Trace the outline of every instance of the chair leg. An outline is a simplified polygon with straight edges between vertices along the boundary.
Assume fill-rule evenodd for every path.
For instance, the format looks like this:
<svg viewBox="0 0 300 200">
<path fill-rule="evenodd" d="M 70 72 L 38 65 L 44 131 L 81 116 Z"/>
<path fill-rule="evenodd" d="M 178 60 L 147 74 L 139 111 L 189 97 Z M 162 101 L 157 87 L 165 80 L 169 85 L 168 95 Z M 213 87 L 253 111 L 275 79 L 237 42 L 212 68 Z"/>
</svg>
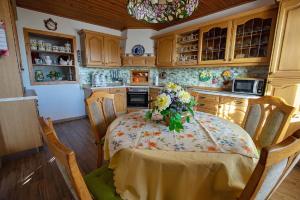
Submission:
<svg viewBox="0 0 300 200">
<path fill-rule="evenodd" d="M 104 154 L 103 151 L 103 145 L 99 145 L 101 144 L 97 145 L 98 153 L 97 164 L 97 168 L 101 167 L 103 163 L 103 158 Z"/>
</svg>

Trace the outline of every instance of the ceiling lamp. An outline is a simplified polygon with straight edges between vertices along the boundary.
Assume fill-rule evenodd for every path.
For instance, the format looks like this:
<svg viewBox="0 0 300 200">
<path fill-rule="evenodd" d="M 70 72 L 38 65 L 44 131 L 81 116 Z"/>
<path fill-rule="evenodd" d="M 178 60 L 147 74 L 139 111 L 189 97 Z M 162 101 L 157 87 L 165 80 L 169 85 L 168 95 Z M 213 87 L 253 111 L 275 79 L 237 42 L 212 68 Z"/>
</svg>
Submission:
<svg viewBox="0 0 300 200">
<path fill-rule="evenodd" d="M 198 6 L 199 0 L 128 0 L 127 8 L 129 14 L 139 20 L 145 21 L 149 23 L 167 23 L 175 20 L 179 20 L 191 16 L 194 11 Z"/>
</svg>

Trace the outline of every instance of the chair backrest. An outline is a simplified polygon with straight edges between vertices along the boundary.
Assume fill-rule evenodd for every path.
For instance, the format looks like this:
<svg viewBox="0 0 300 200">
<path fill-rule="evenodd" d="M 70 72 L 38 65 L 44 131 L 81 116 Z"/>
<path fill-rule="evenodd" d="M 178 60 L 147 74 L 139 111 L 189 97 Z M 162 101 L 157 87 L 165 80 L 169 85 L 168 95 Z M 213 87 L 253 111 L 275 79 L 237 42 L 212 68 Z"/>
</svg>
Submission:
<svg viewBox="0 0 300 200">
<path fill-rule="evenodd" d="M 300 158 L 300 130 L 294 133 L 294 134 L 278 144 L 263 148 L 261 152 L 261 155 L 258 163 L 245 188 L 242 193 L 239 199 L 244 200 L 249 200 L 253 199 L 258 200 L 264 200 L 269 199 L 273 192 L 277 189 L 280 184 L 298 162 Z"/>
<path fill-rule="evenodd" d="M 93 200 L 86 185 L 83 178 L 76 161 L 75 153 L 70 149 L 60 142 L 56 134 L 51 121 L 46 121 L 40 117 L 39 121 L 44 139 L 50 151 L 55 158 L 55 160 L 59 169 L 62 174 L 64 179 L 72 194 L 75 200 Z"/>
<path fill-rule="evenodd" d="M 242 125 L 244 129 L 248 132 L 253 139 L 257 146 L 262 148 L 269 145 L 278 143 L 284 139 L 289 123 L 295 111 L 295 108 L 289 105 L 282 99 L 277 97 L 271 96 L 265 96 L 258 99 L 250 99 L 248 107 L 246 113 L 245 118 Z"/>
<path fill-rule="evenodd" d="M 105 136 L 107 127 L 108 127 L 111 122 L 116 118 L 116 114 L 114 100 L 115 97 L 114 94 L 110 94 L 103 92 L 94 92 L 90 97 L 86 99 L 86 105 L 89 118 L 92 128 L 96 142 L 100 142 L 101 138 Z"/>
</svg>

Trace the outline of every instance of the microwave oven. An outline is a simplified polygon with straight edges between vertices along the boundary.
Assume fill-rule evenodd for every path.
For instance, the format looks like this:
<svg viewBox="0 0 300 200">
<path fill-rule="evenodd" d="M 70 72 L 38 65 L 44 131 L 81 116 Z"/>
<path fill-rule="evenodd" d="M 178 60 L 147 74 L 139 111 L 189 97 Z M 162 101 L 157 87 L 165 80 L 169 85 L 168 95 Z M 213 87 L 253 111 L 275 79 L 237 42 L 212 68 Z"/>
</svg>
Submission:
<svg viewBox="0 0 300 200">
<path fill-rule="evenodd" d="M 264 79 L 248 78 L 238 78 L 233 80 L 232 88 L 232 92 L 237 93 L 243 93 L 257 95 L 261 95 L 261 97 L 264 93 L 265 85 L 265 81 Z"/>
</svg>

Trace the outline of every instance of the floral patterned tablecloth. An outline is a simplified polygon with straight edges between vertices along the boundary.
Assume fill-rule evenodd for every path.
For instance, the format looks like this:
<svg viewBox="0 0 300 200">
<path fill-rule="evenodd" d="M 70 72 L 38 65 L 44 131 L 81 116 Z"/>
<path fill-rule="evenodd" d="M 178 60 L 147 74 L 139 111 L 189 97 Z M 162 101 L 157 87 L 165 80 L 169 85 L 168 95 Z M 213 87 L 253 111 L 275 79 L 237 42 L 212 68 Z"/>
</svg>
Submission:
<svg viewBox="0 0 300 200">
<path fill-rule="evenodd" d="M 171 151 L 194 152 L 207 152 L 232 153 L 241 155 L 252 158 L 258 158 L 258 152 L 251 138 L 245 130 L 233 123 L 210 114 L 201 112 L 195 112 L 195 116 L 191 119 L 190 123 L 184 123 L 184 130 L 179 133 L 169 131 L 168 127 L 161 120 L 161 116 L 158 114 L 153 116 L 153 120 L 145 120 L 145 114 L 146 110 L 142 110 L 124 115 L 118 118 L 110 132 L 107 136 L 109 151 L 109 157 L 111 158 L 118 152 L 123 149 L 141 149 L 160 150 Z"/>
</svg>

